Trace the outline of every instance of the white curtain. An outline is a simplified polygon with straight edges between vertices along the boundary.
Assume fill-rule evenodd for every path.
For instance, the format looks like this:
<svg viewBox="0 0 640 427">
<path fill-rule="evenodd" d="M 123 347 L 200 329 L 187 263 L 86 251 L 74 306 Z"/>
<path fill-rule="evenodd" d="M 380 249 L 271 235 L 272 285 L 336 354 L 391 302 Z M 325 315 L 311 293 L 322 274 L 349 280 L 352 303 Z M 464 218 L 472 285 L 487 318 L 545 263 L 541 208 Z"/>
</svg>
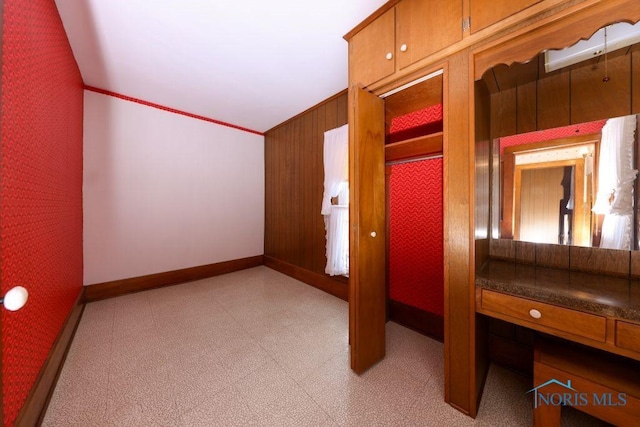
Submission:
<svg viewBox="0 0 640 427">
<path fill-rule="evenodd" d="M 324 272 L 330 275 L 348 275 L 349 259 L 349 222 L 348 199 L 348 124 L 325 132 L 324 137 L 324 190 L 321 213 L 324 217 L 326 234 L 326 250 L 327 264 Z M 338 205 L 332 205 L 331 201 L 332 197 L 338 197 Z"/>
<path fill-rule="evenodd" d="M 633 152 L 634 134 L 636 127 L 636 115 L 608 119 L 602 130 L 602 136 L 598 169 L 598 190 L 593 209 L 595 213 L 605 215 L 602 227 L 600 248 L 632 250 L 633 220 L 633 186 L 638 171 L 633 169 Z"/>
</svg>

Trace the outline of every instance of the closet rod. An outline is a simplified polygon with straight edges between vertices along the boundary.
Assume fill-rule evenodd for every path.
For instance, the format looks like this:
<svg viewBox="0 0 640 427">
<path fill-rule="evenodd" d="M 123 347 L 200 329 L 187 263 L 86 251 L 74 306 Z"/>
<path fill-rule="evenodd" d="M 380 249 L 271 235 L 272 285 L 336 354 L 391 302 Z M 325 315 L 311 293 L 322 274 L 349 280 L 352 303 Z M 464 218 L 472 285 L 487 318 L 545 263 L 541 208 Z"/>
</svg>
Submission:
<svg viewBox="0 0 640 427">
<path fill-rule="evenodd" d="M 429 160 L 433 159 L 442 158 L 444 154 L 439 154 L 431 155 L 403 160 L 401 160 L 386 162 L 385 163 L 386 166 L 409 163 L 414 162 L 425 160 Z"/>
<path fill-rule="evenodd" d="M 435 77 L 443 74 L 443 69 L 440 69 L 410 82 L 389 91 L 380 95 L 380 98 L 385 98 L 415 85 L 423 82 Z"/>
</svg>

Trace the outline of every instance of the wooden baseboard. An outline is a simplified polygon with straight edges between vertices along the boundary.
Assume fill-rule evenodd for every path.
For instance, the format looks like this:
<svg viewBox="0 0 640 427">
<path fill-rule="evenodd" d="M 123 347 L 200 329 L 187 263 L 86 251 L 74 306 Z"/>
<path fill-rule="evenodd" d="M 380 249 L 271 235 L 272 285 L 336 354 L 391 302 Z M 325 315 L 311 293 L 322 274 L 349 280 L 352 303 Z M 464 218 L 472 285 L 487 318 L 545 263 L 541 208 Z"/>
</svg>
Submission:
<svg viewBox="0 0 640 427">
<path fill-rule="evenodd" d="M 444 322 L 443 317 L 419 309 L 393 300 L 388 300 L 388 309 L 389 319 L 423 334 L 442 342 L 444 341 Z"/>
<path fill-rule="evenodd" d="M 348 279 L 344 277 L 334 277 L 313 272 L 286 262 L 264 255 L 264 265 L 326 292 L 343 300 L 348 301 Z"/>
<path fill-rule="evenodd" d="M 136 277 L 107 282 L 91 285 L 85 287 L 85 302 L 90 302 L 115 297 L 126 294 L 168 286 L 191 281 L 203 279 L 263 265 L 263 255 L 251 257 L 194 267 Z"/>
<path fill-rule="evenodd" d="M 21 427 L 40 425 L 45 414 L 50 399 L 53 392 L 69 348 L 78 325 L 84 308 L 84 289 L 82 289 L 77 298 L 58 336 L 55 341 L 43 366 L 22 408 L 17 417 L 14 425 Z"/>
</svg>

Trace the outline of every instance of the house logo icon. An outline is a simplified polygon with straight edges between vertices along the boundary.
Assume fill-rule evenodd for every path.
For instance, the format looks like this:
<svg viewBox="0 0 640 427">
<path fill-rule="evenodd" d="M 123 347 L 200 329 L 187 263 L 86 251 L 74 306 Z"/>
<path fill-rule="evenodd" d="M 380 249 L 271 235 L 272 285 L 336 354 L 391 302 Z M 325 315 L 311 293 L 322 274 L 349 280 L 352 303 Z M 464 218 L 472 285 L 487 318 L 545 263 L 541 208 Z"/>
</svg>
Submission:
<svg viewBox="0 0 640 427">
<path fill-rule="evenodd" d="M 575 407 L 584 406 L 625 406 L 627 403 L 627 397 L 625 392 L 618 393 L 606 392 L 601 393 L 595 392 L 578 392 L 572 385 L 571 379 L 565 383 L 553 378 L 528 391 L 527 394 L 534 393 L 534 409 L 542 405 L 563 406 L 571 406 Z M 544 388 L 551 385 L 555 385 L 560 387 L 553 387 L 551 392 L 547 392 Z"/>
<path fill-rule="evenodd" d="M 546 382 L 526 392 L 528 393 L 534 393 L 534 408 L 537 408 L 540 400 L 539 397 L 540 390 L 545 387 L 552 384 L 556 384 L 572 392 L 576 393 L 578 391 L 571 386 L 571 380 L 567 380 L 566 384 L 553 378 Z M 548 399 L 542 399 L 543 401 L 548 402 Z"/>
</svg>

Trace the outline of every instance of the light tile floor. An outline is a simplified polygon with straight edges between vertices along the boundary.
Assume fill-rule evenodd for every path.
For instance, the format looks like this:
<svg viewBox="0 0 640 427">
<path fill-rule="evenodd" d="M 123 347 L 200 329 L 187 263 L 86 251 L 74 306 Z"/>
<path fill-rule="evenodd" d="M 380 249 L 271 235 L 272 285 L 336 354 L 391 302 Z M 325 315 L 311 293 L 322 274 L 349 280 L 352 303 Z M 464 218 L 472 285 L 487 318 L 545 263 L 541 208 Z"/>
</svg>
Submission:
<svg viewBox="0 0 640 427">
<path fill-rule="evenodd" d="M 205 280 L 124 296 L 87 305 L 44 420 L 43 426 L 344 426 L 527 426 L 532 424 L 530 396 L 524 394 L 532 386 L 527 380 L 495 366 L 491 367 L 477 420 L 468 418 L 444 402 L 443 345 L 392 322 L 387 324 L 387 357 L 360 377 L 349 369 L 347 303 L 265 267 L 259 267 Z M 599 425 L 596 421 L 574 411 L 564 411 L 563 416 L 565 425 Z"/>
</svg>

